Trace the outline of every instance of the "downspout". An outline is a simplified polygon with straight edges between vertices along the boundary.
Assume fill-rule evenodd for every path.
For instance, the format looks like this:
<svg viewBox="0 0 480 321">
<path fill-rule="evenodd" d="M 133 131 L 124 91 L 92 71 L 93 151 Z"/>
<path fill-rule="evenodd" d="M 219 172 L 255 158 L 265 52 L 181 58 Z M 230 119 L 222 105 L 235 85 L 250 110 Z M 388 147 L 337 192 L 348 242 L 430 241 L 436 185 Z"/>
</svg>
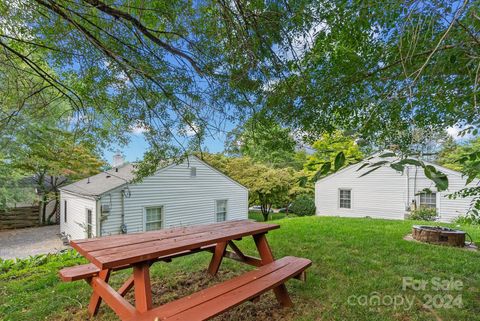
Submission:
<svg viewBox="0 0 480 321">
<path fill-rule="evenodd" d="M 125 203 L 125 191 L 123 190 L 120 191 L 121 197 L 121 224 L 120 229 L 122 234 L 126 234 L 127 232 L 127 227 L 125 223 L 125 209 L 124 211 Z"/>
<path fill-rule="evenodd" d="M 407 187 L 407 202 L 406 207 L 408 211 L 411 211 L 410 202 L 410 190 L 409 173 L 409 166 L 407 166 L 406 169 Z"/>
<path fill-rule="evenodd" d="M 95 200 L 96 204 L 96 210 L 95 214 L 96 220 L 96 237 L 102 236 L 101 233 L 101 226 L 102 222 L 101 218 L 102 214 L 101 209 L 101 197 L 97 197 Z"/>
</svg>

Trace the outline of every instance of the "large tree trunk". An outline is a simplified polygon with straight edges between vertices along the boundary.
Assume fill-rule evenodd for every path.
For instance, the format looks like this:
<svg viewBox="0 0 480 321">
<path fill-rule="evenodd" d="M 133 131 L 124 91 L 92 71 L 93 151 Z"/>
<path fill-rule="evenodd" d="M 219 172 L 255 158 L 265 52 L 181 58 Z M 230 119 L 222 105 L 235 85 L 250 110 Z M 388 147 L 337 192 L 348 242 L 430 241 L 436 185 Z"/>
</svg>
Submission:
<svg viewBox="0 0 480 321">
<path fill-rule="evenodd" d="M 42 224 L 46 224 L 47 220 L 46 214 L 47 200 L 47 194 L 45 193 L 42 194 L 42 199 L 41 203 L 42 203 L 41 207 L 42 213 Z"/>
<path fill-rule="evenodd" d="M 47 222 L 47 224 L 50 224 L 53 216 L 56 215 L 57 209 L 58 211 L 59 203 L 59 194 L 56 190 L 55 195 L 55 204 L 54 208 L 48 217 Z"/>
<path fill-rule="evenodd" d="M 261 209 L 264 221 L 268 221 L 269 217 L 269 215 L 271 208 L 271 204 L 262 204 L 261 207 Z"/>
</svg>

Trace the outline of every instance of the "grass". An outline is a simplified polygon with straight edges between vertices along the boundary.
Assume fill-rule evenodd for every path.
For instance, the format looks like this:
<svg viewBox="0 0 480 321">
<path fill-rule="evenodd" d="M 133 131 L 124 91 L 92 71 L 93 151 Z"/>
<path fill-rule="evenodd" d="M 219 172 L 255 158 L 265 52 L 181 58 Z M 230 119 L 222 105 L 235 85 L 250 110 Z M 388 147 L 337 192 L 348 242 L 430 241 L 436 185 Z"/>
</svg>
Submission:
<svg viewBox="0 0 480 321">
<path fill-rule="evenodd" d="M 249 211 L 249 219 L 250 219 L 261 222 L 264 221 L 262 213 L 259 211 Z M 270 213 L 269 216 L 269 221 L 282 219 L 287 217 L 285 213 Z"/>
<path fill-rule="evenodd" d="M 276 257 L 291 255 L 312 259 L 313 265 L 308 271 L 306 284 L 292 279 L 287 285 L 295 304 L 294 309 L 279 309 L 272 294 L 264 295 L 258 304 L 246 303 L 222 316 L 219 320 L 294 320 L 298 321 L 317 320 L 480 320 L 480 252 L 476 252 L 405 241 L 403 237 L 410 232 L 413 221 L 399 221 L 326 217 L 291 218 L 274 221 L 282 227 L 268 234 L 268 239 Z M 51 261 L 41 266 L 0 274 L 0 321 L 32 320 L 85 320 L 87 316 L 85 312 L 91 290 L 85 282 L 61 283 L 58 279 L 57 272 L 60 267 L 85 262 L 80 258 L 68 258 L 63 261 Z M 161 303 L 192 292 L 241 273 L 248 268 L 226 259 L 222 264 L 219 278 L 210 279 L 204 273 L 209 261 L 209 254 L 201 253 L 177 259 L 170 263 L 156 263 L 151 270 L 156 303 Z M 359 305 L 355 298 L 415 298 L 411 307 L 390 305 L 388 300 L 381 304 Z M 428 295 L 437 296 L 437 304 L 448 296 L 461 297 L 462 307 L 445 308 L 440 306 L 424 307 Z M 462 289 L 447 291 L 432 290 L 432 281 L 435 277 L 444 280 L 460 281 L 463 285 Z M 428 282 L 425 290 L 416 291 L 412 289 L 402 290 L 402 277 L 408 277 Z M 109 308 L 102 304 L 101 312 L 96 321 L 117 320 Z M 255 254 L 254 244 L 249 238 L 238 243 L 248 254 Z M 480 228 L 471 226 L 462 227 L 476 240 L 480 240 Z M 127 271 L 113 275 L 113 283 L 118 287 L 127 276 Z"/>
</svg>

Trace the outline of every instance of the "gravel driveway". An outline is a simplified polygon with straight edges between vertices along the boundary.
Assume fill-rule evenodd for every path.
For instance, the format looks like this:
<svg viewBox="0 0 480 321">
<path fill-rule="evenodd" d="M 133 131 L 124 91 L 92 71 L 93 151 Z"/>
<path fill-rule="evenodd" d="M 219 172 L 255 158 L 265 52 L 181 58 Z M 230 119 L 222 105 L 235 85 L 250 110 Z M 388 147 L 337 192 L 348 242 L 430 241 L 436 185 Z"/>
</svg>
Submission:
<svg viewBox="0 0 480 321">
<path fill-rule="evenodd" d="M 0 258 L 6 259 L 19 258 L 24 258 L 32 255 L 52 253 L 58 252 L 60 250 L 68 248 L 68 246 L 64 246 L 57 234 L 59 231 L 59 225 L 52 225 L 54 226 L 49 226 L 33 228 L 29 228 L 13 230 L 0 231 Z"/>
</svg>

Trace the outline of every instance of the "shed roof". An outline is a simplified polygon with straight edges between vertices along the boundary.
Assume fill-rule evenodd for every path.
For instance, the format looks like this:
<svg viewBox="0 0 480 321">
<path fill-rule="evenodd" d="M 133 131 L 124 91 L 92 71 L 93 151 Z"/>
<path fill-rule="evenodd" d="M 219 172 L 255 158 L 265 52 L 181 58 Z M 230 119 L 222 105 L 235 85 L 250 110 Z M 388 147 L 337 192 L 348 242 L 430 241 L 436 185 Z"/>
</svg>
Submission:
<svg viewBox="0 0 480 321">
<path fill-rule="evenodd" d="M 99 196 L 105 193 L 132 181 L 135 176 L 134 169 L 135 171 L 135 165 L 127 163 L 122 166 L 108 170 L 65 186 L 59 189 L 63 191 L 86 196 Z"/>
</svg>

